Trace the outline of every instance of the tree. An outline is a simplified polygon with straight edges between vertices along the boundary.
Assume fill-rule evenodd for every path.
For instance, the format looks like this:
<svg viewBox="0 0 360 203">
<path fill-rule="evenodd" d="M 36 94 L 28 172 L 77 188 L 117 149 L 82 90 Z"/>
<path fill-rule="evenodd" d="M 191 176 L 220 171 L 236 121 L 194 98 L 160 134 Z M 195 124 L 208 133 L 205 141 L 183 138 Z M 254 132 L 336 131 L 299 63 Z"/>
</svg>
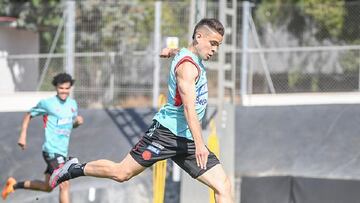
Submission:
<svg viewBox="0 0 360 203">
<path fill-rule="evenodd" d="M 17 17 L 17 28 L 21 29 L 25 29 L 32 30 L 39 33 L 40 48 L 39 53 L 45 53 L 49 52 L 51 44 L 55 34 L 58 25 L 62 17 L 63 7 L 60 0 L 16 0 L 4 0 L 0 2 L 0 15 L 5 16 Z M 58 52 L 62 52 L 62 47 L 58 46 L 56 50 Z M 61 41 L 58 42 L 61 44 Z"/>
<path fill-rule="evenodd" d="M 292 41 L 290 46 L 327 46 L 335 44 L 340 45 L 345 44 L 350 45 L 359 43 L 360 27 L 356 20 L 360 15 L 360 4 L 347 2 L 343 0 L 269 0 L 267 1 L 261 1 L 256 7 L 254 13 L 256 17 L 255 22 L 259 29 L 257 30 L 263 40 L 265 38 L 264 42 L 275 44 L 277 42 L 270 42 L 268 35 L 269 27 L 275 32 L 279 33 L 279 30 L 289 33 L 298 41 Z M 327 71 L 328 75 L 331 70 L 335 73 L 339 73 L 339 68 L 336 68 L 334 64 L 340 64 L 343 73 L 350 73 L 354 74 L 358 68 L 358 62 L 354 58 L 354 50 L 335 54 L 330 52 L 322 52 L 318 54 L 306 54 L 305 52 L 297 53 L 296 58 L 301 67 L 298 71 L 289 71 L 288 76 L 289 85 L 294 84 L 301 84 L 301 81 L 297 81 L 304 77 L 296 74 L 310 75 L 311 79 L 311 90 L 316 91 L 320 90 L 320 75 Z M 288 59 L 289 66 L 295 67 L 294 60 Z M 305 68 L 311 64 L 312 69 L 316 69 L 310 71 Z M 283 54 L 289 56 L 288 52 Z"/>
</svg>

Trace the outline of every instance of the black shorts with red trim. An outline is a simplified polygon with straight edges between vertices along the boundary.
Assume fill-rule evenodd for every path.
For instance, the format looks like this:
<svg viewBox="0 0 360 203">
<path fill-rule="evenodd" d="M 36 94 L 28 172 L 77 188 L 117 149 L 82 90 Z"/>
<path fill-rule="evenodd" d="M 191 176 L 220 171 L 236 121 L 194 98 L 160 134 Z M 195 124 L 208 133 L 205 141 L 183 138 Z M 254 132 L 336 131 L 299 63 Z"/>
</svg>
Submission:
<svg viewBox="0 0 360 203">
<path fill-rule="evenodd" d="M 65 163 L 66 159 L 66 157 L 60 154 L 55 153 L 53 154 L 48 153 L 43 151 L 43 157 L 47 165 L 47 167 L 44 173 L 47 174 L 52 174 L 54 170 L 60 167 Z"/>
<path fill-rule="evenodd" d="M 175 135 L 168 129 L 163 126 L 158 122 L 154 121 L 143 137 L 140 140 L 132 149 L 129 154 L 141 165 L 145 167 L 149 167 L 158 161 L 170 158 L 179 166 L 188 173 L 191 177 L 196 178 L 198 177 L 214 166 L 220 163 L 217 157 L 210 151 L 208 158 L 206 170 L 199 167 L 197 165 L 195 154 L 195 145 L 194 141 L 181 137 Z"/>
</svg>

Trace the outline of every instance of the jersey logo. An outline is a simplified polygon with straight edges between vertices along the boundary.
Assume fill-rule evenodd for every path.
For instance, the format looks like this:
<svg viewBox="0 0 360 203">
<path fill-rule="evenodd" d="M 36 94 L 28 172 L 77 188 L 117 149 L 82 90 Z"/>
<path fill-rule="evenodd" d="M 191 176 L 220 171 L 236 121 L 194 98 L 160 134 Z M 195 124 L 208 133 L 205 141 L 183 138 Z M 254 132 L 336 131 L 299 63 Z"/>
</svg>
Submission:
<svg viewBox="0 0 360 203">
<path fill-rule="evenodd" d="M 207 83 L 205 83 L 196 90 L 196 104 L 202 105 L 206 105 L 207 103 L 207 98 L 208 90 Z"/>
<path fill-rule="evenodd" d="M 70 116 L 69 118 L 62 118 L 58 119 L 57 125 L 61 125 L 72 124 L 73 120 Z"/>
</svg>

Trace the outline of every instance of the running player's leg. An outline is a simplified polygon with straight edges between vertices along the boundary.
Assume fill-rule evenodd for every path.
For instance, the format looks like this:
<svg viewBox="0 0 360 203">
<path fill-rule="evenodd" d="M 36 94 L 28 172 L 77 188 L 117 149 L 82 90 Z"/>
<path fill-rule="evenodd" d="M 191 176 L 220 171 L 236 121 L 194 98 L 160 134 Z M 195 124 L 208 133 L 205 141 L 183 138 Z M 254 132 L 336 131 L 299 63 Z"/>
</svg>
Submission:
<svg viewBox="0 0 360 203">
<path fill-rule="evenodd" d="M 213 189 L 215 194 L 215 199 L 217 203 L 232 203 L 234 202 L 232 196 L 231 188 L 231 184 L 229 179 L 225 173 L 225 172 L 221 164 L 218 164 L 213 167 L 198 177 L 197 180 L 203 183 Z"/>
<path fill-rule="evenodd" d="M 59 188 L 59 202 L 62 203 L 69 203 L 70 201 L 70 182 L 68 181 L 66 181 L 62 183 L 59 186 L 60 190 Z"/>
<path fill-rule="evenodd" d="M 45 181 L 37 180 L 28 180 L 20 182 L 18 182 L 12 177 L 9 178 L 6 183 L 2 191 L 2 198 L 5 199 L 6 199 L 9 194 L 15 192 L 15 190 L 20 189 L 36 190 L 38 191 L 51 192 L 52 190 L 48 183 L 50 176 L 51 175 L 47 174 L 45 176 Z"/>
<path fill-rule="evenodd" d="M 28 180 L 23 182 L 24 184 L 23 190 L 24 189 L 35 190 L 39 191 L 50 192 L 52 191 L 52 188 L 49 186 L 48 181 L 50 177 L 50 174 L 45 174 L 45 179 L 44 181 L 38 180 Z M 21 182 L 18 183 L 21 184 Z M 20 189 L 18 188 L 17 188 L 15 189 Z"/>
<path fill-rule="evenodd" d="M 44 173 L 45 173 L 45 182 L 41 183 L 41 185 L 39 184 L 40 182 L 37 183 L 39 187 L 43 187 L 44 191 L 50 192 L 53 190 L 52 189 L 49 184 L 50 176 L 53 171 L 61 166 L 65 163 L 65 157 L 59 154 L 55 154 L 51 155 L 45 152 L 43 152 L 43 157 L 46 163 L 47 163 L 47 167 Z M 59 202 L 62 203 L 69 203 L 70 199 L 70 194 L 69 190 L 70 188 L 70 184 L 67 180 L 66 182 L 62 183 L 59 188 Z M 35 187 L 36 185 L 32 183 L 32 187 Z"/>
</svg>

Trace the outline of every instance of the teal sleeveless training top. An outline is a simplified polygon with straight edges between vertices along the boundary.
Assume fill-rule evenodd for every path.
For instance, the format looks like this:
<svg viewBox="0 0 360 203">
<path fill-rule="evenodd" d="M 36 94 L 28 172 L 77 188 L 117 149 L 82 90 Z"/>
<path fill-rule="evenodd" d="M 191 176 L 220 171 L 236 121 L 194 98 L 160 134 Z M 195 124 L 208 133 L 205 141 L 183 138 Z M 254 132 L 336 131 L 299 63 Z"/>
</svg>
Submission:
<svg viewBox="0 0 360 203">
<path fill-rule="evenodd" d="M 76 101 L 68 97 L 65 101 L 60 100 L 56 95 L 47 99 L 42 100 L 34 107 L 30 111 L 31 117 L 39 116 L 43 116 L 44 125 L 45 131 L 45 142 L 43 143 L 42 150 L 50 154 L 54 154 L 55 153 L 60 154 L 66 157 L 67 156 L 70 137 L 71 131 L 73 127 L 73 124 L 78 113 L 78 109 Z"/>
<path fill-rule="evenodd" d="M 181 63 L 186 62 L 190 62 L 196 66 L 198 70 L 199 74 L 196 80 L 195 86 L 196 90 L 196 96 L 195 107 L 200 123 L 204 116 L 208 100 L 208 89 L 207 84 L 206 71 L 201 59 L 186 48 L 182 48 L 172 61 L 169 75 L 168 86 L 168 91 L 167 102 L 159 111 L 154 117 L 154 120 L 156 120 L 162 125 L 167 128 L 173 133 L 178 136 L 193 140 L 193 138 L 188 125 L 184 114 L 184 110 L 180 96 L 178 90 L 175 71 Z"/>
</svg>

